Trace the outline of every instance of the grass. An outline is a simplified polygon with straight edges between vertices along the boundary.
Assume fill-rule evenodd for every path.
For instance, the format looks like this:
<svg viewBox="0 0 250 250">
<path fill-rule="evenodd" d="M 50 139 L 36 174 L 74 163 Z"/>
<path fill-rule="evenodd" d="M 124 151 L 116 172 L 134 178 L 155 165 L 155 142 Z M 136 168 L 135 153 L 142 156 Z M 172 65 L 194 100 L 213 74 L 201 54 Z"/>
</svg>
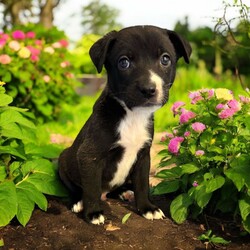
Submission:
<svg viewBox="0 0 250 250">
<path fill-rule="evenodd" d="M 155 117 L 155 128 L 156 132 L 160 132 L 164 131 L 177 122 L 176 118 L 174 118 L 170 110 L 172 104 L 176 101 L 181 101 L 189 103 L 188 92 L 203 88 L 227 88 L 233 91 L 236 95 L 241 94 L 246 94 L 242 88 L 238 79 L 229 74 L 225 74 L 219 78 L 215 77 L 207 71 L 205 67 L 200 66 L 198 69 L 193 67 L 184 68 L 178 68 L 175 82 L 170 91 L 170 97 L 167 104 L 156 112 Z M 92 112 L 92 108 L 99 94 L 99 93 L 93 96 L 83 96 L 80 103 L 77 105 L 73 106 L 66 104 L 62 106 L 62 113 L 58 121 L 51 122 L 41 126 L 40 129 L 41 131 L 45 130 L 50 133 L 60 134 L 65 136 L 74 138 L 77 134 Z M 44 136 L 43 140 L 49 140 L 48 136 Z M 49 133 L 40 133 L 44 135 Z"/>
</svg>

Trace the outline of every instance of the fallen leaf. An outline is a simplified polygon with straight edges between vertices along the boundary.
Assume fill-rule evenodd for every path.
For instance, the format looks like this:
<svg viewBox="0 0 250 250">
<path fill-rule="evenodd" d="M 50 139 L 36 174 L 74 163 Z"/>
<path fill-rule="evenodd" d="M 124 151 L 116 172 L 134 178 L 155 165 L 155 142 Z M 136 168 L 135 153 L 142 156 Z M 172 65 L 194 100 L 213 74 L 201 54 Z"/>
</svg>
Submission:
<svg viewBox="0 0 250 250">
<path fill-rule="evenodd" d="M 125 224 L 131 215 L 131 213 L 127 213 L 122 219 L 122 224 Z"/>
<path fill-rule="evenodd" d="M 112 225 L 112 223 L 110 223 L 106 226 L 105 227 L 106 231 L 113 231 L 120 230 L 120 228 L 116 226 Z"/>
</svg>

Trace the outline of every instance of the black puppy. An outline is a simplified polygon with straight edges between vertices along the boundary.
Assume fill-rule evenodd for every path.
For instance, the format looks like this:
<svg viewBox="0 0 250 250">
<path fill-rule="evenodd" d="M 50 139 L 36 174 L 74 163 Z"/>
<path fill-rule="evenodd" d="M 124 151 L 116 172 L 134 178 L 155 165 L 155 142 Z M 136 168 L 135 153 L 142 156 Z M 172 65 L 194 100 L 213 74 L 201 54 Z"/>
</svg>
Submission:
<svg viewBox="0 0 250 250">
<path fill-rule="evenodd" d="M 83 214 L 86 221 L 95 224 L 104 223 L 103 211 L 100 206 L 100 200 L 103 193 L 111 192 L 129 181 L 132 182 L 136 206 L 139 213 L 148 219 L 160 219 L 164 217 L 163 212 L 149 201 L 149 187 L 150 149 L 154 132 L 153 113 L 167 102 L 169 90 L 174 81 L 177 61 L 182 56 L 188 64 L 191 51 L 190 44 L 175 32 L 152 26 L 136 26 L 123 29 L 119 32 L 113 31 L 109 33 L 93 45 L 90 50 L 90 55 L 99 73 L 104 65 L 107 71 L 107 84 L 103 92 L 94 105 L 92 114 L 79 133 L 72 146 L 63 151 L 59 159 L 59 173 L 62 180 L 71 192 L 75 201 L 80 201 L 73 206 L 73 212 L 80 212 L 83 205 Z"/>
</svg>

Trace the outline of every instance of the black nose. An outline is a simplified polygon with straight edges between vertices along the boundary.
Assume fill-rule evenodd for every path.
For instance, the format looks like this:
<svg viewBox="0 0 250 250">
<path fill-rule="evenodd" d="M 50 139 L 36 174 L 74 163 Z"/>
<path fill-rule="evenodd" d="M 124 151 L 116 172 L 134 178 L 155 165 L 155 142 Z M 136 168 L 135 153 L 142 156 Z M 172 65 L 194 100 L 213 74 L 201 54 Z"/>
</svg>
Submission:
<svg viewBox="0 0 250 250">
<path fill-rule="evenodd" d="M 141 93 L 147 98 L 149 98 L 155 96 L 156 92 L 156 87 L 155 85 L 152 85 L 148 86 L 142 86 L 140 89 Z"/>
</svg>

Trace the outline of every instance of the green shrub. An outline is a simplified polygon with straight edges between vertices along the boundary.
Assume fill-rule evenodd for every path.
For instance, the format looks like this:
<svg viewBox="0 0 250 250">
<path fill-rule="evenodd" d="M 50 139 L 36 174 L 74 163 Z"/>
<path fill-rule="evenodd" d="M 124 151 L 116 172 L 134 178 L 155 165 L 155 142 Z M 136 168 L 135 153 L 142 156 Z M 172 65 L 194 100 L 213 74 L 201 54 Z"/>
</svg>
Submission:
<svg viewBox="0 0 250 250">
<path fill-rule="evenodd" d="M 219 78 L 213 75 L 206 69 L 204 64 L 201 61 L 198 68 L 194 67 L 178 67 L 175 82 L 170 90 L 168 103 L 160 109 L 156 111 L 155 118 L 155 130 L 159 132 L 166 130 L 170 126 L 172 126 L 176 123 L 177 119 L 173 117 L 172 113 L 170 112 L 170 108 L 175 101 L 181 100 L 185 102 L 189 101 L 186 93 L 189 91 L 193 91 L 197 89 L 206 88 L 224 88 L 233 89 L 235 94 L 244 94 L 244 90 L 243 90 L 239 80 L 229 72 L 225 73 Z M 248 79 L 242 76 L 244 83 L 250 82 L 249 77 Z"/>
<path fill-rule="evenodd" d="M 58 41 L 54 41 L 51 31 L 47 31 L 51 36 L 46 35 L 44 39 L 43 35 L 46 34 L 39 25 L 37 31 L 27 31 L 17 30 L 10 32 L 0 34 L 0 48 L 1 52 L 0 59 L 0 79 L 7 83 L 6 90 L 13 98 L 13 105 L 27 108 L 36 115 L 37 118 L 46 121 L 56 118 L 60 112 L 62 103 L 74 103 L 77 98 L 74 89 L 76 82 L 73 72 L 74 68 L 68 59 L 69 57 L 67 49 L 68 43 L 66 39 L 61 37 Z M 62 34 L 57 32 L 54 37 L 59 38 Z"/>
<path fill-rule="evenodd" d="M 52 163 L 50 159 L 57 157 L 61 149 L 51 145 L 46 146 L 40 145 L 36 135 L 38 132 L 33 122 L 34 118 L 32 114 L 27 112 L 27 110 L 7 105 L 12 102 L 12 97 L 6 94 L 3 86 L 0 86 L 0 227 L 7 225 L 15 216 L 23 226 L 27 225 L 36 204 L 41 209 L 46 211 L 47 207 L 47 200 L 44 194 L 59 196 L 66 196 L 67 194 L 64 188 L 58 178 L 57 173 L 56 165 Z"/>
<path fill-rule="evenodd" d="M 157 177 L 162 178 L 162 182 L 154 188 L 154 194 L 174 193 L 176 197 L 172 202 L 170 208 L 170 212 L 173 219 L 178 223 L 184 222 L 189 214 L 196 216 L 204 210 L 211 213 L 219 212 L 232 215 L 238 215 L 246 231 L 250 232 L 250 176 L 249 172 L 250 160 L 250 98 L 240 96 L 240 101 L 236 100 L 232 93 L 227 89 L 204 89 L 199 91 L 191 92 L 189 96 L 191 99 L 192 108 L 188 110 L 184 102 L 177 102 L 172 106 L 172 110 L 175 115 L 179 117 L 179 124 L 173 128 L 171 133 L 166 133 L 166 135 L 162 140 L 166 148 L 160 152 L 162 159 L 160 163 L 160 167 L 166 167 L 157 173 Z"/>
<path fill-rule="evenodd" d="M 92 34 L 87 34 L 89 35 L 84 35 L 76 45 L 76 46 L 72 51 L 72 56 L 74 57 L 74 61 L 73 59 L 72 62 L 75 68 L 76 68 L 80 71 L 79 72 L 86 74 L 95 74 L 98 72 L 97 71 L 89 55 L 89 50 L 94 43 L 99 39 L 101 38 L 101 36 Z"/>
</svg>

